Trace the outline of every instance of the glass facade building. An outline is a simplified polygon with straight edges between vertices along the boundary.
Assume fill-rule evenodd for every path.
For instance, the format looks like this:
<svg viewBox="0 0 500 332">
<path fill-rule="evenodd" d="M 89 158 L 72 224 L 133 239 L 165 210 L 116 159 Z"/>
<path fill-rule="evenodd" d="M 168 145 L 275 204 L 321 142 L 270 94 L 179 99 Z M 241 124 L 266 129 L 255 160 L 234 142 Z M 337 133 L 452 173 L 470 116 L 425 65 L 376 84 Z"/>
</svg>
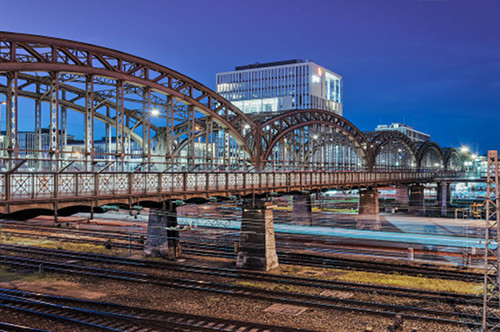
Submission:
<svg viewBox="0 0 500 332">
<path fill-rule="evenodd" d="M 307 109 L 312 108 L 326 110 L 342 115 L 342 77 L 335 73 L 308 60 L 298 60 L 293 60 L 249 65 L 236 67 L 234 71 L 218 73 L 216 75 L 216 91 L 222 96 L 246 113 L 253 113 L 272 112 L 295 109 Z"/>
</svg>

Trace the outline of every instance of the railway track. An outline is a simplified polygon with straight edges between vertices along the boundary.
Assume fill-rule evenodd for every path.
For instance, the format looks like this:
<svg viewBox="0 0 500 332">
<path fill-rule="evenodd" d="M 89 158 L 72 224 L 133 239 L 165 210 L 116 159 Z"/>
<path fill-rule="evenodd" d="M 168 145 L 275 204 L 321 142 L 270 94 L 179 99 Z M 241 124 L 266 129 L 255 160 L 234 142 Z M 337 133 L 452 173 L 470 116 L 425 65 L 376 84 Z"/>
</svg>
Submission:
<svg viewBox="0 0 500 332">
<path fill-rule="evenodd" d="M 280 263 L 284 264 L 355 270 L 374 272 L 393 273 L 395 272 L 415 276 L 424 276 L 430 278 L 437 278 L 470 281 L 481 281 L 483 278 L 483 274 L 467 271 L 453 270 L 437 268 L 431 264 L 415 267 L 401 264 L 397 265 L 393 263 L 371 262 L 347 258 L 329 257 L 328 254 L 309 254 L 293 252 L 289 250 L 278 250 L 278 258 Z M 88 243 L 97 245 L 110 246 L 121 248 L 126 248 L 132 250 L 143 250 L 145 246 L 139 242 L 145 241 L 145 237 L 124 235 L 117 232 L 111 233 L 106 231 L 103 235 L 96 231 L 86 231 L 63 229 L 66 234 L 77 234 L 84 237 L 80 238 L 71 238 L 63 236 L 38 234 L 31 234 L 23 232 L 7 231 L 11 234 L 21 237 L 35 238 L 42 237 L 53 240 L 70 242 L 75 243 Z M 230 245 L 214 245 L 197 242 L 180 241 L 184 253 L 189 254 L 202 256 L 219 257 L 235 259 L 237 254 L 234 251 L 234 247 Z M 101 237 L 105 240 L 94 239 Z M 54 227 L 47 227 L 53 231 Z M 112 234 L 118 235 L 114 238 Z"/>
<path fill-rule="evenodd" d="M 317 308 L 328 310 L 343 310 L 356 311 L 362 313 L 390 316 L 399 315 L 406 319 L 414 319 L 446 324 L 473 326 L 480 326 L 480 314 L 478 313 L 479 303 L 476 298 L 470 298 L 469 302 L 451 297 L 445 299 L 446 302 L 455 301 L 453 310 L 438 310 L 411 305 L 401 305 L 320 295 L 275 290 L 202 280 L 170 277 L 158 277 L 150 274 L 112 269 L 105 269 L 96 267 L 57 262 L 45 259 L 37 259 L 8 256 L 0 256 L 0 258 L 4 264 L 26 268 L 37 269 L 43 264 L 45 271 L 61 272 L 114 280 L 153 285 L 157 287 L 168 287 L 186 290 L 208 292 L 221 295 L 242 297 L 250 299 Z M 386 295 L 403 296 L 402 291 L 386 288 L 377 290 L 386 293 Z M 308 287 L 314 287 L 328 289 L 327 283 L 314 282 L 318 283 Z M 435 300 L 444 294 L 428 294 L 426 300 Z M 290 278 L 286 281 L 296 284 L 300 281 L 296 279 Z M 459 308 L 458 303 L 465 304 L 467 308 Z M 101 261 L 101 264 L 109 263 L 109 259 Z M 300 280 L 301 286 L 305 286 L 305 280 Z M 339 285 L 330 285 L 338 290 Z M 141 262 L 133 262 L 137 265 Z"/>
<path fill-rule="evenodd" d="M 277 275 L 265 273 L 225 268 L 204 266 L 195 264 L 181 263 L 170 261 L 166 261 L 162 262 L 118 257 L 114 256 L 89 254 L 79 252 L 21 246 L 5 245 L 0 245 L 0 250 L 45 256 L 58 257 L 62 259 L 84 260 L 101 264 L 111 264 L 128 267 L 139 267 L 150 268 L 223 277 L 235 279 L 246 279 L 257 280 L 263 282 L 270 282 L 300 286 L 352 292 L 375 293 L 381 295 L 411 298 L 430 301 L 435 301 L 466 305 L 482 305 L 482 296 L 459 294 L 448 292 L 443 292 L 368 284 L 364 284 L 342 281 L 320 279 L 282 275 Z"/>
<path fill-rule="evenodd" d="M 451 270 L 442 269 L 434 267 L 430 264 L 426 265 L 421 265 L 417 267 L 405 265 L 395 265 L 394 263 L 372 262 L 346 258 L 329 257 L 326 255 L 317 255 L 292 252 L 279 250 L 277 253 L 280 264 L 284 264 L 315 267 L 341 269 L 385 273 L 399 273 L 404 275 L 455 280 L 479 282 L 483 280 L 483 274 L 466 271 L 461 271 L 457 269 Z M 183 253 L 195 255 L 214 257 L 222 257 L 235 259 L 237 255 L 231 246 L 214 246 L 197 243 L 182 243 Z"/>
<path fill-rule="evenodd" d="M 28 327 L 15 324 L 11 324 L 3 322 L 0 322 L 0 332 L 51 332 L 46 330 L 41 329 Z"/>
<path fill-rule="evenodd" d="M 48 318 L 77 326 L 83 326 L 104 331 L 139 331 L 143 332 L 164 331 L 229 331 L 242 332 L 246 331 L 263 332 L 309 332 L 307 330 L 231 320 L 165 311 L 102 302 L 90 301 L 72 298 L 0 288 L 0 308 L 7 310 Z M 36 329 L 30 329 L 22 331 L 43 331 Z"/>
</svg>

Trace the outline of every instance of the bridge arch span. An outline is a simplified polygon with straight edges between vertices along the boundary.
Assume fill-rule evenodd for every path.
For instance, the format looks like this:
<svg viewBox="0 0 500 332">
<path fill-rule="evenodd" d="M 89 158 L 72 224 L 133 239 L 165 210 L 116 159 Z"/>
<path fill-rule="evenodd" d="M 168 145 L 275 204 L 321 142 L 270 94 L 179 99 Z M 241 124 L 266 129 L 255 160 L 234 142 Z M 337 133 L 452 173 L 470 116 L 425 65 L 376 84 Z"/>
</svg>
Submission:
<svg viewBox="0 0 500 332">
<path fill-rule="evenodd" d="M 320 164 L 323 169 L 364 169 L 372 166 L 372 153 L 369 142 L 359 129 L 346 119 L 332 112 L 315 109 L 306 110 L 292 110 L 278 115 L 261 123 L 262 164 L 285 161 L 285 164 L 295 165 L 299 162 L 307 163 L 314 162 Z"/>
<path fill-rule="evenodd" d="M 46 95 L 50 101 L 51 134 L 49 150 L 51 154 L 57 157 L 64 152 L 58 145 L 60 130 L 60 108 L 65 105 L 60 101 L 62 90 L 59 85 L 71 84 L 84 90 L 84 98 L 78 98 L 84 111 L 85 127 L 84 154 L 93 160 L 93 117 L 109 122 L 110 118 L 114 120 L 116 148 L 110 155 L 123 159 L 125 154 L 124 137 L 127 125 L 130 134 L 142 131 L 142 155 L 150 161 L 152 148 L 151 129 L 156 127 L 156 134 L 165 131 L 164 135 L 156 138 L 167 140 L 172 138 L 173 127 L 180 121 L 203 117 L 216 124 L 225 136 L 229 135 L 246 154 L 249 163 L 256 159 L 251 146 L 252 137 L 246 132 L 255 132 L 257 125 L 245 114 L 215 92 L 196 81 L 171 69 L 144 59 L 117 51 L 93 45 L 68 40 L 32 35 L 0 32 L 0 85 L 7 97 L 8 129 L 8 150 L 11 157 L 18 157 L 20 148 L 17 138 L 19 110 L 17 91 L 28 86 L 32 92 L 40 87 L 26 79 L 25 74 L 34 74 L 47 80 L 50 84 L 41 93 Z M 99 98 L 103 97 L 114 101 L 114 109 L 108 118 L 99 115 Z M 168 141 L 160 154 L 175 161 L 173 150 L 168 150 L 171 145 Z M 193 126 L 187 134 L 192 138 L 198 130 Z M 152 108 L 158 109 L 158 119 L 152 119 Z M 41 123 L 41 111 L 36 110 L 37 124 Z M 125 119 L 126 113 L 130 114 L 131 124 Z M 133 112 L 124 111 L 130 104 L 130 110 L 137 109 Z M 161 118 L 166 120 L 160 126 Z M 192 159 L 194 164 L 194 156 L 186 156 Z"/>
<path fill-rule="evenodd" d="M 443 148 L 444 158 L 444 168 L 445 170 L 454 171 L 459 171 L 463 169 L 463 160 L 462 156 L 459 151 L 455 148 Z"/>
<path fill-rule="evenodd" d="M 443 151 L 437 143 L 430 141 L 427 142 L 423 143 L 419 146 L 418 151 L 417 157 L 418 167 L 421 170 L 436 171 L 444 169 L 444 155 Z"/>
<path fill-rule="evenodd" d="M 374 158 L 374 169 L 404 169 L 408 170 L 417 168 L 417 149 L 413 141 L 409 137 L 402 133 L 397 131 L 384 131 L 372 137 L 371 142 Z"/>
</svg>

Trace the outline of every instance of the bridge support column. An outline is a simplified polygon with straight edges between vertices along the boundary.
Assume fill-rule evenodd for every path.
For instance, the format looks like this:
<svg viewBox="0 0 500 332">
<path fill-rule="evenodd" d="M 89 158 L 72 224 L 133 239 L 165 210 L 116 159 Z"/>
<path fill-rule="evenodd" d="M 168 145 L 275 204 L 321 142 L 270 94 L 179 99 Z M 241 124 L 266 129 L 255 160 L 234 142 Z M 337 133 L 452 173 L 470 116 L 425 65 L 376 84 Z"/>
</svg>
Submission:
<svg viewBox="0 0 500 332">
<path fill-rule="evenodd" d="M 169 201 L 165 210 L 151 209 L 149 214 L 146 245 L 144 251 L 145 255 L 149 256 L 162 257 L 170 259 L 174 259 L 180 256 L 181 252 L 179 241 L 179 232 L 175 230 L 167 230 L 167 228 L 176 228 L 177 226 L 176 205 Z"/>
<path fill-rule="evenodd" d="M 447 215 L 447 209 L 450 204 L 451 199 L 451 195 L 450 184 L 447 182 L 439 182 L 437 186 L 437 200 L 438 204 L 441 208 L 441 215 Z"/>
<path fill-rule="evenodd" d="M 276 252 L 274 227 L 273 220 L 273 214 L 271 206 L 261 201 L 257 201 L 256 204 L 247 204 L 242 207 L 242 214 L 240 244 L 236 265 L 237 267 L 247 269 L 268 271 L 278 267 L 278 260 Z"/>
<path fill-rule="evenodd" d="M 306 194 L 301 195 L 293 195 L 293 211 L 292 222 L 303 225 L 311 225 L 312 221 L 311 195 Z"/>
<path fill-rule="evenodd" d="M 421 215 L 425 215 L 425 211 L 426 211 L 425 207 L 424 186 L 420 184 L 410 186 L 409 205 L 409 212 L 417 213 L 417 214 Z"/>
<path fill-rule="evenodd" d="M 400 205 L 408 205 L 409 200 L 408 187 L 409 186 L 403 185 L 399 185 L 401 186 L 397 186 L 395 190 L 395 202 Z"/>
<path fill-rule="evenodd" d="M 359 191 L 359 199 L 358 214 L 361 215 L 375 215 L 373 216 L 379 215 L 379 211 L 378 192 L 376 188 L 372 187 L 368 187 L 366 188 L 361 188 Z"/>
</svg>

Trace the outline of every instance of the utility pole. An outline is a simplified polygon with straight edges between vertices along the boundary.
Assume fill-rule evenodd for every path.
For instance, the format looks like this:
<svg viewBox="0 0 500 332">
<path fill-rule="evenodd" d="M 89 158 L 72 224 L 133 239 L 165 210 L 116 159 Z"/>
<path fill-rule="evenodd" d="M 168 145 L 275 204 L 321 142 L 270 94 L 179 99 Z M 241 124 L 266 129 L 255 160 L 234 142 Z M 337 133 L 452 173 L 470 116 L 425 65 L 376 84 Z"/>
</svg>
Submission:
<svg viewBox="0 0 500 332">
<path fill-rule="evenodd" d="M 499 188 L 499 176 L 498 151 L 494 150 L 488 151 L 487 170 L 486 216 L 485 239 L 484 276 L 483 303 L 482 331 L 498 331 L 500 328 L 500 300 L 499 277 L 499 251 L 498 247 L 499 239 L 499 215 L 498 210 L 500 205 Z"/>
</svg>

